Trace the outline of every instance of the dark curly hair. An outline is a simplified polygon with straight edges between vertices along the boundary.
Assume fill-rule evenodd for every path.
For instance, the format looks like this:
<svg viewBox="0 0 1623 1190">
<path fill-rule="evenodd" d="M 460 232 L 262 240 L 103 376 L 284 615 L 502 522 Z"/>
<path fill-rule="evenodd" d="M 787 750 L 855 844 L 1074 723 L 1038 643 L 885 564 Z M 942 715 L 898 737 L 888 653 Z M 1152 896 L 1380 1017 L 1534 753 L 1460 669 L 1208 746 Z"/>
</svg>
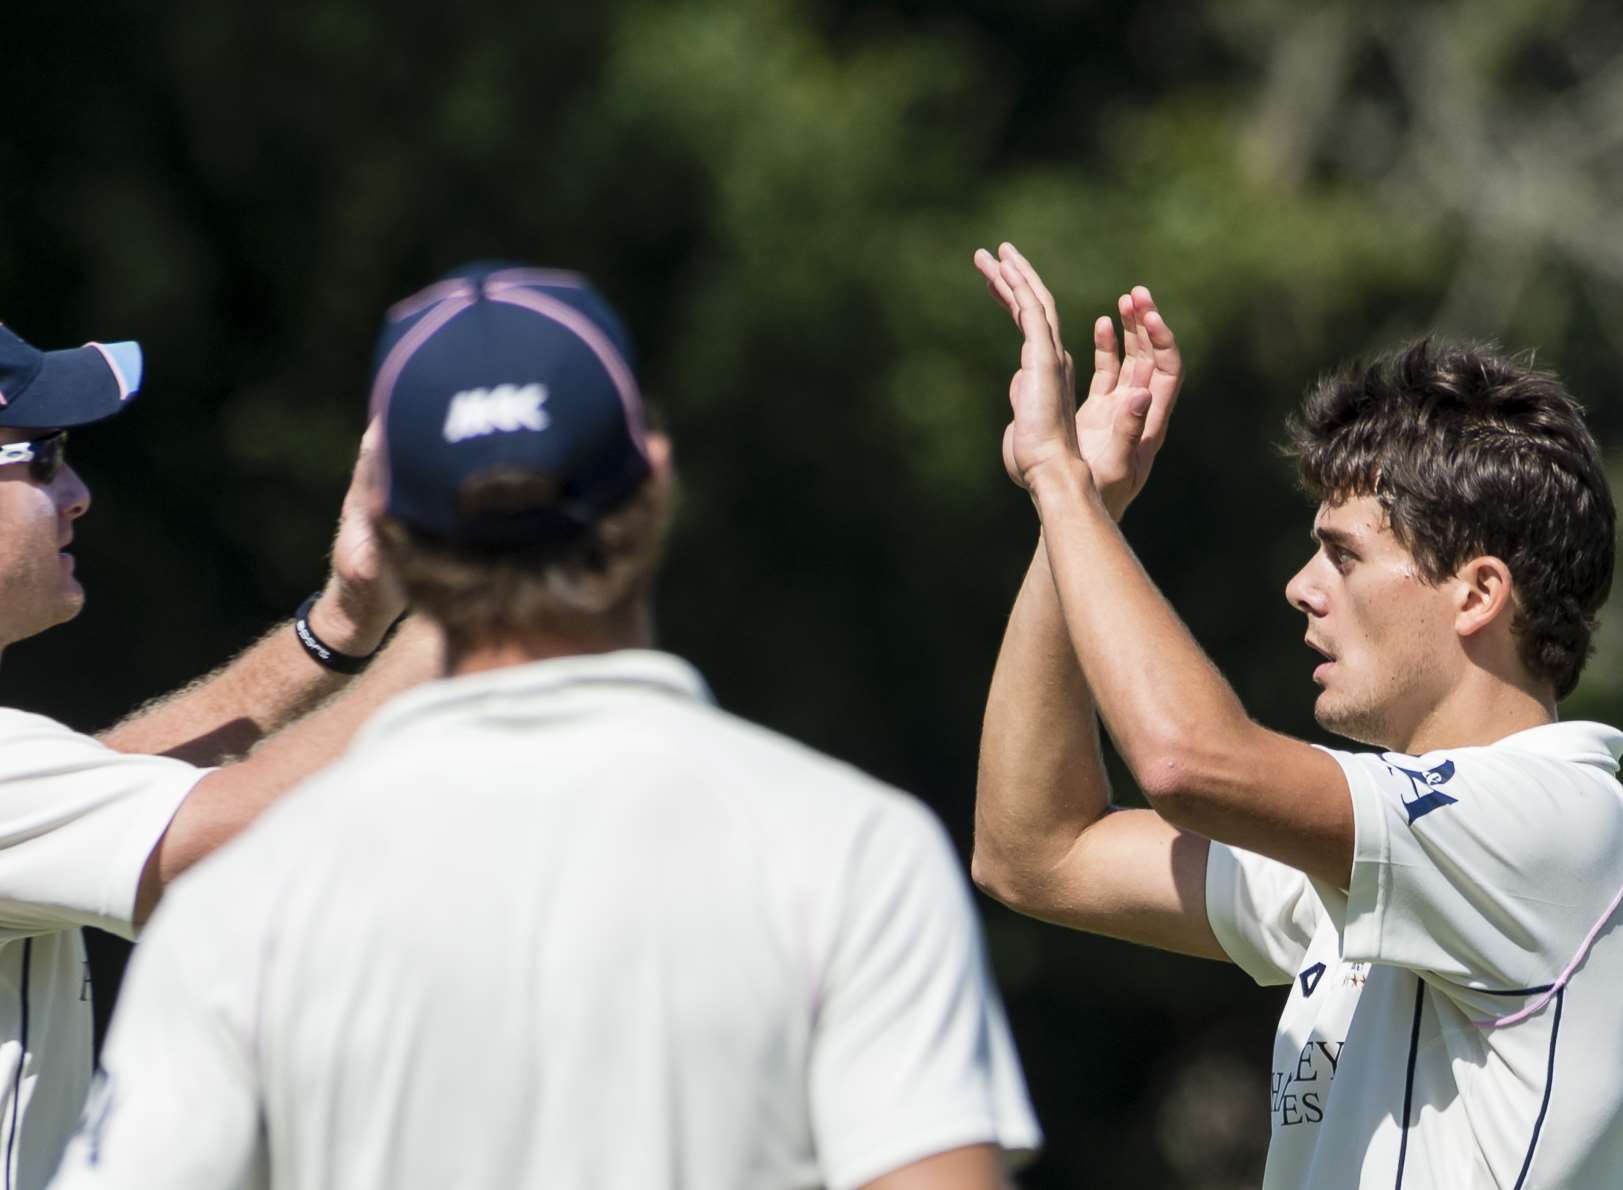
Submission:
<svg viewBox="0 0 1623 1190">
<path fill-rule="evenodd" d="M 1427 338 L 1329 374 L 1312 387 L 1287 423 L 1287 454 L 1295 458 L 1302 487 L 1315 499 L 1333 503 L 1373 495 L 1383 507 L 1396 538 L 1411 552 L 1427 582 L 1438 583 L 1474 556 L 1493 555 L 1505 562 L 1513 578 L 1516 604 L 1512 623 L 1522 661 L 1531 674 L 1552 684 L 1558 700 L 1571 692 L 1590 651 L 1597 613 L 1610 591 L 1614 564 L 1616 515 L 1596 442 L 1585 424 L 1582 408 L 1553 373 L 1535 367 L 1531 355 L 1511 355 L 1492 345 L 1442 342 Z"/>
</svg>

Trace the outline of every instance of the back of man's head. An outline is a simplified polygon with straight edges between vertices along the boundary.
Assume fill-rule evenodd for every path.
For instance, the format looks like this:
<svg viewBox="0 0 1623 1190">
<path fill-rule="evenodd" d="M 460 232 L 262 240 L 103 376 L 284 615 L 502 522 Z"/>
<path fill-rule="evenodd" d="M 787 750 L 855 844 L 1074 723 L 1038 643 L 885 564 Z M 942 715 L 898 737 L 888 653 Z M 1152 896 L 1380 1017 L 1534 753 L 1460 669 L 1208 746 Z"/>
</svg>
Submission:
<svg viewBox="0 0 1623 1190">
<path fill-rule="evenodd" d="M 1312 497 L 1332 505 L 1366 495 L 1379 500 L 1394 534 L 1414 558 L 1424 579 L 1437 583 L 1475 556 L 1494 555 L 1508 566 L 1516 589 L 1514 628 L 1522 664 L 1535 679 L 1548 682 L 1559 700 L 1572 691 L 1590 648 L 1598 611 L 1610 590 L 1614 563 L 1616 514 L 1596 443 L 1585 423 L 1582 409 L 1553 373 L 1535 368 L 1529 356 L 1509 355 L 1491 346 L 1439 342 L 1428 338 L 1330 374 L 1311 389 L 1288 425 L 1290 454 L 1297 460 L 1301 484 Z"/>
<path fill-rule="evenodd" d="M 628 337 L 615 313 L 581 276 L 563 272 L 511 266 L 469 265 L 391 308 L 379 339 L 371 401 L 381 431 L 378 537 L 414 605 L 444 627 L 451 654 L 532 635 L 593 636 L 646 600 L 668 520 L 668 488 L 656 474 Z"/>
</svg>

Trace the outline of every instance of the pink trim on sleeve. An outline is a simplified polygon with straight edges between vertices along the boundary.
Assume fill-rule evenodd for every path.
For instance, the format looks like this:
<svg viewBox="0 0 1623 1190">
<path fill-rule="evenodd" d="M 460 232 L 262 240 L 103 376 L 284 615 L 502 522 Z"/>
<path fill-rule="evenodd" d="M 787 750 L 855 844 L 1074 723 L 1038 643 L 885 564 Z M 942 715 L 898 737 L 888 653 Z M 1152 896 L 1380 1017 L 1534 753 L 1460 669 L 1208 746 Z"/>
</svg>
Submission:
<svg viewBox="0 0 1623 1190">
<path fill-rule="evenodd" d="M 1473 1022 L 1478 1028 L 1495 1028 L 1513 1025 L 1535 1014 L 1566 986 L 1604 927 L 1623 903 L 1623 888 L 1620 888 L 1605 911 L 1596 922 L 1583 940 L 1574 956 L 1552 985 L 1533 1002 L 1517 1012 L 1498 1018 L 1479 1020 Z"/>
</svg>

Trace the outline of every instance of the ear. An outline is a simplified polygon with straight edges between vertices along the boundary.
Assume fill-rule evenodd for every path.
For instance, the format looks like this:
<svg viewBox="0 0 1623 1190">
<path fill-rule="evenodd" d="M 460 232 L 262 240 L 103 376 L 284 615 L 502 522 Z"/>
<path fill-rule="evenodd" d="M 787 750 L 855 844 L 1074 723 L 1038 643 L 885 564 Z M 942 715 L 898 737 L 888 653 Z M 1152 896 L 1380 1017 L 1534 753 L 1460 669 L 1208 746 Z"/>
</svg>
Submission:
<svg viewBox="0 0 1623 1190">
<path fill-rule="evenodd" d="M 1462 637 L 1472 636 L 1504 618 L 1507 625 L 1514 608 L 1514 588 L 1508 566 L 1498 557 L 1487 555 L 1468 560 L 1454 575 L 1458 586 L 1455 630 Z"/>
<path fill-rule="evenodd" d="M 674 487 L 675 477 L 675 469 L 672 445 L 668 436 L 658 431 L 649 431 L 645 440 L 652 477 L 655 483 L 662 489 L 668 491 Z"/>
</svg>

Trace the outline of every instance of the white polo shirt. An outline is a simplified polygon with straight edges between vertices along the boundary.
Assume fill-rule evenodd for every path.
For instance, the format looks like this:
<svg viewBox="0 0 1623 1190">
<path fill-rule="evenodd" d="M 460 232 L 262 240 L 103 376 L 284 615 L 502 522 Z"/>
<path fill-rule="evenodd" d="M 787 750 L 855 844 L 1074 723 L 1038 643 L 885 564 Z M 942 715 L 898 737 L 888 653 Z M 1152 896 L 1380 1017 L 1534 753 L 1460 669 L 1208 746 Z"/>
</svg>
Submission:
<svg viewBox="0 0 1623 1190">
<path fill-rule="evenodd" d="M 1623 930 L 1618 929 L 1623 888 L 1623 791 L 1616 778 L 1623 734 L 1601 724 L 1573 722 L 1534 728 L 1483 747 L 1436 751 L 1420 757 L 1332 752 L 1347 775 L 1357 825 L 1351 888 L 1343 894 L 1271 860 L 1213 843 L 1208 868 L 1208 913 L 1226 952 L 1260 983 L 1291 985 L 1275 1046 L 1270 1095 L 1273 1130 L 1264 1188 L 1450 1190 L 1471 1187 L 1614 1190 L 1623 1184 Z"/>
<path fill-rule="evenodd" d="M 102 1058 L 108 1075 L 56 1183 L 64 1187 L 296 1187 L 307 1190 L 546 1186 L 555 1190 L 781 1190 L 854 1187 L 928 1155 L 979 1142 L 1027 1152 L 1040 1141 L 996 992 L 988 977 L 967 884 L 938 822 L 918 803 L 851 768 L 711 707 L 700 677 L 674 656 L 636 651 L 549 661 L 442 681 L 402 695 L 376 717 L 345 758 L 170 890 L 136 957 Z"/>
<path fill-rule="evenodd" d="M 121 754 L 44 716 L 0 708 L 0 1190 L 37 1190 L 46 1183 L 79 1119 L 92 1073 L 91 987 L 80 926 L 90 925 L 130 938 L 137 885 L 146 860 L 182 799 L 205 771 L 167 758 Z"/>
</svg>

